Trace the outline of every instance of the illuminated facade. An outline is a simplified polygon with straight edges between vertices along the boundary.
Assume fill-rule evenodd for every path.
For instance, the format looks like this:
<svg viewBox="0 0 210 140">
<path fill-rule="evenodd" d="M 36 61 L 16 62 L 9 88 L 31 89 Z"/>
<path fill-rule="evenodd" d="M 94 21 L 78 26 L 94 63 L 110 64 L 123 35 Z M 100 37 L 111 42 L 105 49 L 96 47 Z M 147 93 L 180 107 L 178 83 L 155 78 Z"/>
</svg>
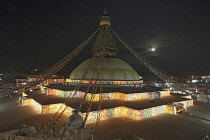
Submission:
<svg viewBox="0 0 210 140">
<path fill-rule="evenodd" d="M 175 106 L 165 105 L 162 105 L 154 107 L 138 110 L 130 108 L 123 106 L 112 108 L 100 110 L 100 120 L 105 120 L 114 117 L 128 117 L 133 119 L 138 120 L 149 118 L 157 115 L 165 113 L 172 114 L 176 114 L 176 110 Z M 45 114 L 49 113 L 53 113 L 57 111 L 60 107 L 65 108 L 66 105 L 61 103 L 55 104 L 44 105 L 40 105 L 39 103 L 32 99 L 26 99 L 28 100 L 24 100 L 23 104 L 26 105 L 31 105 L 35 107 L 39 112 Z M 90 111 L 88 118 L 87 117 L 87 122 L 93 122 L 97 121 L 98 111 L 92 111 L 91 113 Z M 191 99 L 192 100 L 188 100 L 177 102 L 183 104 L 185 108 L 189 106 L 193 105 L 193 100 Z M 69 107 L 68 106 L 64 113 L 68 115 L 72 113 L 73 108 Z M 79 114 L 84 117 L 86 113 L 82 113 L 80 112 Z"/>
<path fill-rule="evenodd" d="M 106 80 L 102 81 L 95 81 L 91 80 L 93 81 L 87 80 L 73 80 L 69 79 L 65 80 L 68 81 L 63 84 L 66 85 L 73 83 L 77 83 L 88 84 L 108 84 L 112 85 L 110 84 L 117 85 L 132 85 L 143 84 L 143 80 L 131 81 L 122 81 L 124 80 L 120 81 L 107 81 L 109 80 L 105 81 Z"/>
<path fill-rule="evenodd" d="M 34 81 L 40 78 L 40 75 L 25 75 L 25 78 L 18 79 L 14 79 L 16 80 L 16 86 L 19 87 L 26 85 L 30 82 Z M 62 76 L 58 75 L 54 75 L 50 78 L 52 79 L 47 79 L 40 84 L 41 85 L 56 84 L 65 82 L 65 78 Z"/>
<path fill-rule="evenodd" d="M 151 99 L 160 98 L 166 96 L 170 96 L 170 91 L 168 90 L 162 90 L 164 91 L 160 91 L 156 92 L 157 91 L 152 92 L 136 93 L 130 93 L 128 94 L 119 92 L 105 93 L 100 93 L 102 100 L 112 100 L 117 99 L 125 101 L 139 100 L 146 99 Z M 76 90 L 68 91 L 64 91 L 56 89 L 52 89 L 48 88 L 44 91 L 47 95 L 55 95 L 61 97 L 65 97 L 66 99 L 69 95 L 73 95 L 76 92 L 75 96 L 73 97 L 82 98 L 85 96 L 85 92 L 81 91 L 75 91 Z M 99 94 L 94 94 L 92 100 L 95 101 L 99 101 Z M 91 99 L 92 95 L 92 93 L 88 93 L 85 98 L 85 99 L 89 101 Z"/>
</svg>

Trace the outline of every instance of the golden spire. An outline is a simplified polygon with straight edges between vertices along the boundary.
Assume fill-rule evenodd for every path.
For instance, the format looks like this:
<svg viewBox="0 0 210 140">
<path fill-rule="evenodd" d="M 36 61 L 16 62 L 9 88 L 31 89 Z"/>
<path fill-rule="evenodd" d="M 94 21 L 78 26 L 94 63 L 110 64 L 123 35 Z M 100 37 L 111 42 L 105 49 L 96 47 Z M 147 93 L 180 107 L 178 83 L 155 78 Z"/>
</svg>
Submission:
<svg viewBox="0 0 210 140">
<path fill-rule="evenodd" d="M 92 51 L 94 55 L 97 55 L 98 53 L 102 53 L 107 57 L 115 57 L 117 56 L 118 48 L 117 50 L 116 45 L 111 33 L 109 29 L 111 25 L 110 22 L 111 18 L 108 16 L 107 11 L 105 8 L 104 11 L 103 16 L 101 16 L 100 21 L 100 25 L 101 27 L 99 33 L 97 37 L 94 45 Z"/>
<path fill-rule="evenodd" d="M 100 26 L 106 25 L 111 26 L 110 20 L 112 19 L 108 16 L 107 10 L 105 7 L 104 12 L 102 17 L 101 15 L 100 22 Z"/>
<path fill-rule="evenodd" d="M 108 16 L 107 9 L 105 7 L 103 16 Z"/>
</svg>

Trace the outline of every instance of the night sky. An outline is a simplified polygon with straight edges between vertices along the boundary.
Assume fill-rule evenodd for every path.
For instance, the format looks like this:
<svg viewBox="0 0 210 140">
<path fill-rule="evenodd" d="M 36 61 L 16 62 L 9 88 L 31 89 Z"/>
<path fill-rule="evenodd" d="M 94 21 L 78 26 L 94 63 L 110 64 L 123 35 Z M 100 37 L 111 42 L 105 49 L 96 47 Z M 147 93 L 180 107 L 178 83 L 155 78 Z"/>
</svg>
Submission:
<svg viewBox="0 0 210 140">
<path fill-rule="evenodd" d="M 167 72 L 174 74 L 189 74 L 193 73 L 200 74 L 210 74 L 210 0 L 111 0 L 107 1 L 103 0 L 62 0 L 58 1 L 50 0 L 1 0 L 0 5 L 0 45 L 1 49 L 0 62 L 0 73 L 5 73 L 11 71 L 18 73 L 29 73 L 36 69 L 40 72 L 55 63 L 70 52 L 82 42 L 99 27 L 99 19 L 103 12 L 103 9 L 106 7 L 111 18 L 112 28 L 127 42 L 134 48 L 145 55 L 149 59 Z M 119 41 L 116 41 L 117 46 L 120 50 L 118 56 L 130 64 L 141 76 L 150 74 L 120 43 Z M 86 49 L 59 73 L 64 74 L 68 74 L 80 63 L 92 56 L 90 50 L 93 45 L 94 40 L 85 48 Z M 157 48 L 155 52 L 149 51 L 153 47 Z"/>
</svg>

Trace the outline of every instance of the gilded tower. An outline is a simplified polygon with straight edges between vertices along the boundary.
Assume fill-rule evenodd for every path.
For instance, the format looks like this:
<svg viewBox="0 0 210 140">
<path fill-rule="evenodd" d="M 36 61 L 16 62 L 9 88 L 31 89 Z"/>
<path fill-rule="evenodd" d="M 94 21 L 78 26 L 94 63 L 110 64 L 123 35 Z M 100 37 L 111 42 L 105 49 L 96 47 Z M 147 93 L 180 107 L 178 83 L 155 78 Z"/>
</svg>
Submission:
<svg viewBox="0 0 210 140">
<path fill-rule="evenodd" d="M 92 50 L 94 56 L 96 56 L 100 54 L 102 54 L 106 57 L 116 57 L 117 55 L 117 54 L 118 48 L 117 50 L 116 45 L 112 36 L 111 31 L 110 33 L 109 29 L 111 25 L 111 18 L 108 16 L 107 11 L 105 8 L 104 13 L 104 14 L 103 14 L 100 19 L 100 30 L 97 38 Z"/>
</svg>

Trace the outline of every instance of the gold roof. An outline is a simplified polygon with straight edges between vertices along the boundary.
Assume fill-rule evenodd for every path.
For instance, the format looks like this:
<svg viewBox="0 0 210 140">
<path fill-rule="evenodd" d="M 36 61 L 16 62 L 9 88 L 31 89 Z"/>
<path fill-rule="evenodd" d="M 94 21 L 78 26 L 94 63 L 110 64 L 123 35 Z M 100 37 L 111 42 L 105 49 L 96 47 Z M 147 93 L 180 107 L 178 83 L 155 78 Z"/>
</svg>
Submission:
<svg viewBox="0 0 210 140">
<path fill-rule="evenodd" d="M 113 38 L 111 33 L 110 32 L 108 28 L 110 27 L 105 25 L 103 27 L 102 25 L 98 35 L 95 43 L 93 49 L 100 48 L 102 48 L 107 47 L 112 49 L 116 49 L 116 45 Z"/>
<path fill-rule="evenodd" d="M 100 27 L 101 25 L 99 33 L 97 37 L 94 45 L 92 51 L 95 54 L 93 55 L 97 55 L 99 53 L 103 53 L 105 57 L 116 57 L 117 55 L 118 48 L 117 50 L 116 45 L 113 37 L 109 29 L 110 29 L 111 24 L 110 22 L 111 18 L 108 15 L 106 10 L 106 8 L 102 17 L 101 15 L 100 22 Z"/>
</svg>

